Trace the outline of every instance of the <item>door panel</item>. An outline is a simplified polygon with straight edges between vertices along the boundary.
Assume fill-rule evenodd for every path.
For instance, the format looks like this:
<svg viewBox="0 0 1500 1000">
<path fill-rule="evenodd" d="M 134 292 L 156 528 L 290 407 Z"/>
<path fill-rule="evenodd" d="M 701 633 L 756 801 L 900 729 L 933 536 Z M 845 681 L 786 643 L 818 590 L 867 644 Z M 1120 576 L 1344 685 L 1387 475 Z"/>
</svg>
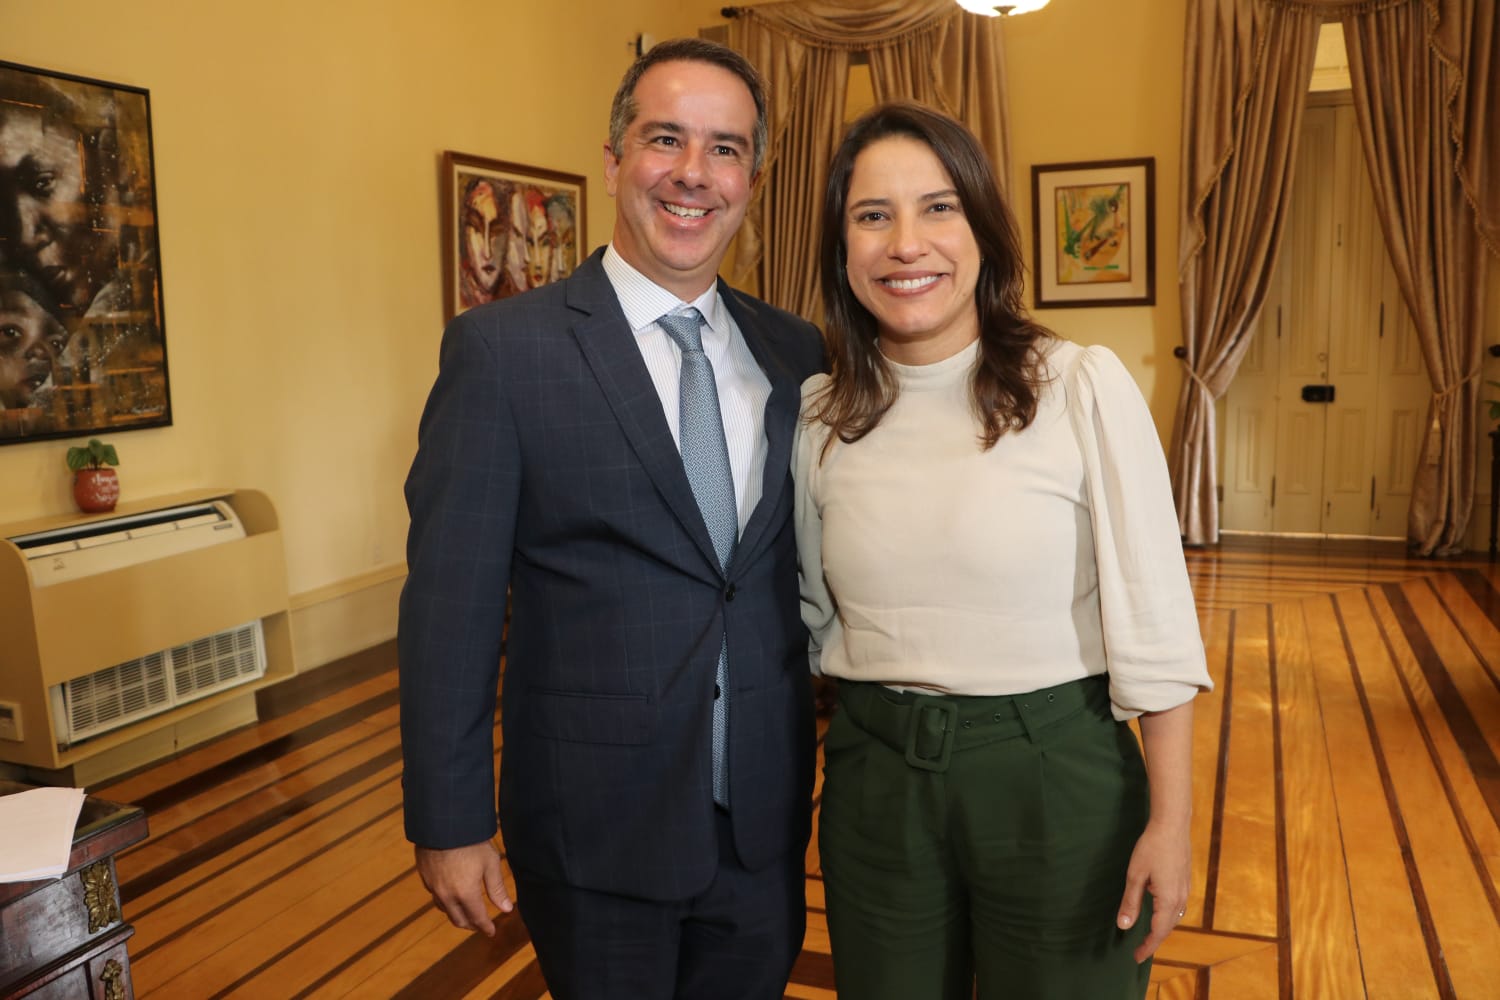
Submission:
<svg viewBox="0 0 1500 1000">
<path fill-rule="evenodd" d="M 1331 108 L 1308 109 L 1299 147 L 1288 222 L 1278 269 L 1283 270 L 1287 299 L 1283 314 L 1277 383 L 1278 429 L 1275 468 L 1277 486 L 1271 529 L 1278 532 L 1316 532 L 1321 530 L 1326 404 L 1302 402 L 1302 386 L 1327 382 L 1328 320 L 1332 258 L 1327 249 L 1332 241 L 1332 173 L 1319 165 L 1334 161 L 1336 119 Z"/>
<path fill-rule="evenodd" d="M 1279 269 L 1272 281 L 1265 307 L 1250 332 L 1251 340 L 1226 400 L 1226 427 L 1223 523 L 1248 531 L 1272 531 L 1272 481 L 1276 448 L 1277 410 L 1276 389 L 1278 338 L 1277 329 L 1283 294 L 1284 273 Z"/>
<path fill-rule="evenodd" d="M 1377 417 L 1376 432 L 1377 448 L 1373 472 L 1376 484 L 1371 533 L 1382 537 L 1405 537 L 1411 490 L 1427 418 L 1431 390 L 1414 325 L 1402 299 L 1391 266 L 1386 262 L 1381 295 L 1386 303 L 1381 356 L 1381 406 Z"/>
</svg>

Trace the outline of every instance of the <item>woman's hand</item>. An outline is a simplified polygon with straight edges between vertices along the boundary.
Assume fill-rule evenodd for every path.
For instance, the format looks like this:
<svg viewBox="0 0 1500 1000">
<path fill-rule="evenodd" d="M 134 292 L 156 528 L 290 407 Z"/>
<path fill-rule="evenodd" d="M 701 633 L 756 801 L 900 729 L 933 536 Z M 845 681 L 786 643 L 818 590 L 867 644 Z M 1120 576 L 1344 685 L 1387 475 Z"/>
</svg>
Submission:
<svg viewBox="0 0 1500 1000">
<path fill-rule="evenodd" d="M 1179 829 L 1166 829 L 1164 824 L 1148 823 L 1133 851 L 1127 871 L 1126 884 L 1116 923 L 1122 931 L 1134 926 L 1140 915 L 1144 892 L 1151 892 L 1153 904 L 1150 932 L 1133 954 L 1138 964 L 1150 957 L 1185 915 L 1191 877 L 1189 832 L 1185 825 Z"/>
<path fill-rule="evenodd" d="M 1191 883 L 1191 759 L 1193 726 L 1192 701 L 1171 709 L 1143 714 L 1139 719 L 1150 792 L 1150 818 L 1133 851 L 1117 921 L 1122 930 L 1133 926 L 1138 921 L 1144 892 L 1152 893 L 1153 909 L 1150 933 L 1133 954 L 1138 964 L 1151 956 L 1184 915 Z"/>
</svg>

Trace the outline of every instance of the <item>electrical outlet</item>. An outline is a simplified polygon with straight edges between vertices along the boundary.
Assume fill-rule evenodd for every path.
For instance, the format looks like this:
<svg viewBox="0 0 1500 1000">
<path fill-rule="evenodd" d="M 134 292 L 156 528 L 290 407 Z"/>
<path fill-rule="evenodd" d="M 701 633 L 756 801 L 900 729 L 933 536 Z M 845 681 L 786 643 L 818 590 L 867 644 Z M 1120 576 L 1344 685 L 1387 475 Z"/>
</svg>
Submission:
<svg viewBox="0 0 1500 1000">
<path fill-rule="evenodd" d="M 23 737 L 20 705 L 12 702 L 0 702 L 0 739 L 22 742 Z"/>
</svg>

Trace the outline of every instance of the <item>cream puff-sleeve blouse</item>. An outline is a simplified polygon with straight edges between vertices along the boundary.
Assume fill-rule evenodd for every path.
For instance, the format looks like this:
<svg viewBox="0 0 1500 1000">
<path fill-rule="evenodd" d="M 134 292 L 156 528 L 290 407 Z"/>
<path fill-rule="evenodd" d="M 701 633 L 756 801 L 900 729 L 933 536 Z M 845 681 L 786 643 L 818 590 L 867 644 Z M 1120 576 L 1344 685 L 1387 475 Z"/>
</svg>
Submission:
<svg viewBox="0 0 1500 1000">
<path fill-rule="evenodd" d="M 968 392 L 978 344 L 932 366 L 893 366 L 900 380 L 900 397 L 875 430 L 852 445 L 835 439 L 825 452 L 828 427 L 799 421 L 794 470 L 803 616 L 811 631 L 811 668 L 829 676 L 964 695 L 1017 694 L 1107 672 L 1114 713 L 1120 719 L 1176 706 L 1211 687 L 1160 442 L 1143 397 L 1119 359 L 1105 347 L 1083 348 L 1060 339 L 1048 348 L 1049 383 L 1041 390 L 1036 418 L 1024 431 L 1006 433 L 990 451 L 982 450 Z M 821 374 L 803 385 L 803 403 L 825 383 Z"/>
</svg>

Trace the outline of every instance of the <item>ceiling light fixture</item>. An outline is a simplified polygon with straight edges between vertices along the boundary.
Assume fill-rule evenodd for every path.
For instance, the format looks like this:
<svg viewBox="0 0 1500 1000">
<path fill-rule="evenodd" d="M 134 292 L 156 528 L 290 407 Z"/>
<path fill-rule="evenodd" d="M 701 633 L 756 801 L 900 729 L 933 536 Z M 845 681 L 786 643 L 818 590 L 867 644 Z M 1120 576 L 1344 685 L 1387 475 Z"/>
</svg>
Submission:
<svg viewBox="0 0 1500 1000">
<path fill-rule="evenodd" d="M 1008 0 L 1008 2 L 997 2 L 997 0 L 956 0 L 959 6 L 969 12 L 985 16 L 1012 16 L 1037 11 L 1047 6 L 1049 0 Z"/>
</svg>

